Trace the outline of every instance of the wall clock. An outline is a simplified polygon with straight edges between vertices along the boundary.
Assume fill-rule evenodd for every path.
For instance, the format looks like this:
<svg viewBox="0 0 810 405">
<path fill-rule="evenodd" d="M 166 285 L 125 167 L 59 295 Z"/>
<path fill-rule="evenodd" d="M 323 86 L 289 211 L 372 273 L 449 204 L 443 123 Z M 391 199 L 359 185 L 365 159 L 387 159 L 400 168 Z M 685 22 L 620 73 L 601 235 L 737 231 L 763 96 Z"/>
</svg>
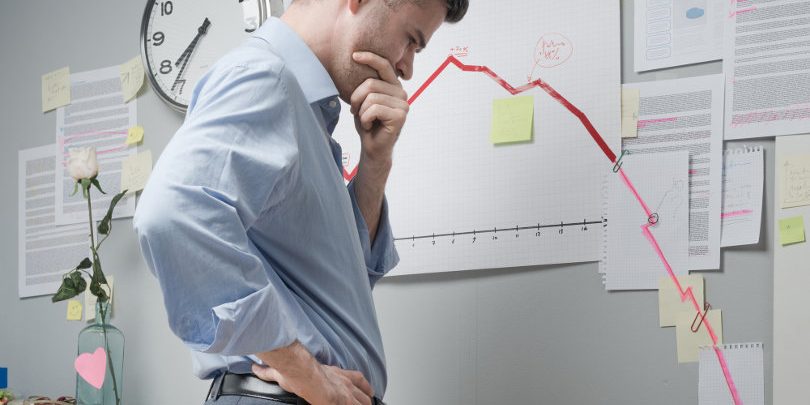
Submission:
<svg viewBox="0 0 810 405">
<path fill-rule="evenodd" d="M 185 112 L 195 85 L 211 65 L 226 53 L 240 44 L 270 16 L 280 16 L 285 8 L 282 0 L 148 0 L 143 17 L 140 36 L 142 58 L 150 83 L 161 99 L 177 111 Z"/>
</svg>

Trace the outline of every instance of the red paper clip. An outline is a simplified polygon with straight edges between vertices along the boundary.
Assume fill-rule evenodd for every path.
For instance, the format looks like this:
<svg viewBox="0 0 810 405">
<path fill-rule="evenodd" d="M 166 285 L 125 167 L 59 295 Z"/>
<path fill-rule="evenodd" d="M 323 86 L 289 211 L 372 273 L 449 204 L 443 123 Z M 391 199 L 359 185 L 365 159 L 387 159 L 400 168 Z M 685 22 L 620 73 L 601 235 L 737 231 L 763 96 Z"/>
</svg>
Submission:
<svg viewBox="0 0 810 405">
<path fill-rule="evenodd" d="M 711 308 L 710 302 L 705 302 L 703 315 L 699 312 L 697 313 L 695 318 L 692 323 L 691 330 L 693 333 L 697 333 L 699 331 L 700 327 L 703 323 L 706 316 L 707 316 L 708 312 Z M 696 324 L 697 321 L 697 326 Z"/>
</svg>

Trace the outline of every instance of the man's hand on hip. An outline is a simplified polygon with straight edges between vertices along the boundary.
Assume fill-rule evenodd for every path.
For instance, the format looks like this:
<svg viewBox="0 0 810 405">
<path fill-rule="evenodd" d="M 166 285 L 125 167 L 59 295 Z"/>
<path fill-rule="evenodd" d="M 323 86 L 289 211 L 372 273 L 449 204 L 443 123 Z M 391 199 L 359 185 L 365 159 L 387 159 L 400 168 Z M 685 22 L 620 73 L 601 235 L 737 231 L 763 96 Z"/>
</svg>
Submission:
<svg viewBox="0 0 810 405">
<path fill-rule="evenodd" d="M 323 365 L 317 362 L 306 349 L 298 341 L 290 346 L 269 352 L 260 353 L 256 355 L 268 366 L 253 365 L 252 371 L 260 379 L 277 382 L 284 390 L 294 393 L 313 405 L 371 405 L 374 394 L 370 385 L 361 372 L 345 370 L 332 366 Z"/>
</svg>

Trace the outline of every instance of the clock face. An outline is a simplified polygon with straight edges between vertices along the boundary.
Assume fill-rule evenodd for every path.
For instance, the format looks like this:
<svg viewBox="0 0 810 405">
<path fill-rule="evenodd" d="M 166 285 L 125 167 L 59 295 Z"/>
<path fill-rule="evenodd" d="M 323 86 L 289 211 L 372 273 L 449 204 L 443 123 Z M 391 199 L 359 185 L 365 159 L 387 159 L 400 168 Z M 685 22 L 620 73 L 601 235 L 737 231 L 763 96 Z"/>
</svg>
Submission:
<svg viewBox="0 0 810 405">
<path fill-rule="evenodd" d="M 204 74 L 218 59 L 241 43 L 264 22 L 268 15 L 281 15 L 283 4 L 277 0 L 148 0 L 141 28 L 141 38 L 142 56 L 151 84 L 160 97 L 171 106 L 180 111 L 186 111 L 195 85 Z M 271 2 L 274 8 L 271 12 Z"/>
</svg>

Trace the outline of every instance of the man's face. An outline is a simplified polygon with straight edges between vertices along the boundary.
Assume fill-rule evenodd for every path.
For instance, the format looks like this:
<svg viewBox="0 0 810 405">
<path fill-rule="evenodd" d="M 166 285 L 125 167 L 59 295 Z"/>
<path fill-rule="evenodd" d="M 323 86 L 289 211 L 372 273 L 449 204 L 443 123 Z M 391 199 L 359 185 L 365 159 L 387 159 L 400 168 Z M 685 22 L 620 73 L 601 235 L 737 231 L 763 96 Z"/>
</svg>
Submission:
<svg viewBox="0 0 810 405">
<path fill-rule="evenodd" d="M 356 63 L 352 58 L 352 54 L 357 51 L 369 51 L 387 59 L 401 79 L 408 80 L 412 77 L 414 56 L 425 46 L 433 34 L 443 22 L 447 11 L 443 0 L 423 0 L 418 6 L 410 1 L 404 1 L 392 8 L 382 0 L 366 0 L 366 4 L 348 21 L 348 33 L 346 43 L 339 47 L 342 51 L 336 53 L 333 77 L 341 99 L 347 102 L 356 88 L 368 78 L 379 78 L 377 72 L 367 66 Z"/>
</svg>

